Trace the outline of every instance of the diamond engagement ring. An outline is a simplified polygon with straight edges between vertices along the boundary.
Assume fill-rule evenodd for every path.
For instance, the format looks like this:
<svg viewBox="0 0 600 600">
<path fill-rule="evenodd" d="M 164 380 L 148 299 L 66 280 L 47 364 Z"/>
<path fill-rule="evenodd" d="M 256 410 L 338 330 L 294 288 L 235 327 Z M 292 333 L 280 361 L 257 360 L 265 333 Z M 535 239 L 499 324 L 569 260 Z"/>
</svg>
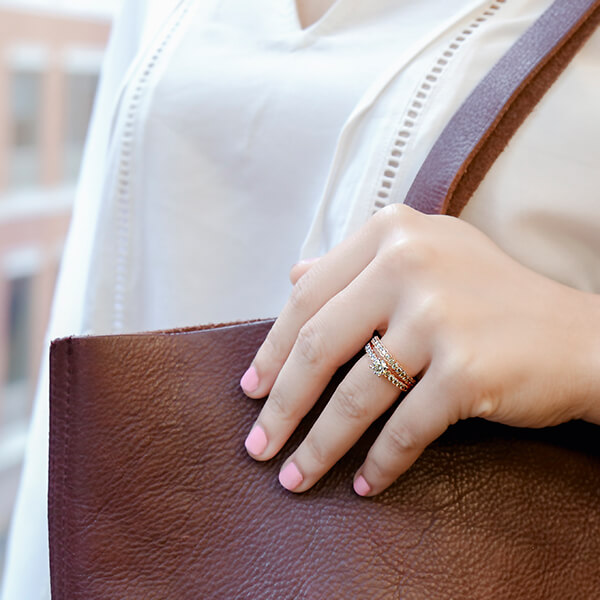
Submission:
<svg viewBox="0 0 600 600">
<path fill-rule="evenodd" d="M 416 380 L 409 375 L 403 366 L 398 363 L 385 347 L 378 336 L 374 336 L 365 346 L 365 350 L 371 361 L 370 367 L 378 377 L 384 377 L 403 392 L 407 392 L 416 384 Z"/>
</svg>

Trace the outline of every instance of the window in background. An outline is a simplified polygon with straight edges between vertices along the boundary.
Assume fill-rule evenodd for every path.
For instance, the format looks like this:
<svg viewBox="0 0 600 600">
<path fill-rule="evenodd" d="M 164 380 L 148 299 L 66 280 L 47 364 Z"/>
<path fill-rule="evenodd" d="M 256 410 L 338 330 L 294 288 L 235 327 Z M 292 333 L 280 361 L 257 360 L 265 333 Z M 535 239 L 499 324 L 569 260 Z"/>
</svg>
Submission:
<svg viewBox="0 0 600 600">
<path fill-rule="evenodd" d="M 40 166 L 39 141 L 41 108 L 40 103 L 42 87 L 42 74 L 38 71 L 13 71 L 10 80 L 10 95 L 11 99 L 10 108 L 13 120 L 13 148 L 11 154 L 9 176 L 9 184 L 11 188 L 31 187 L 37 184 L 40 174 Z"/>
<path fill-rule="evenodd" d="M 38 375 L 39 356 L 44 352 L 44 336 L 59 252 L 66 232 L 87 129 L 104 49 L 108 36 L 112 11 L 121 0 L 0 0 L 0 23 L 3 27 L 0 43 L 0 170 L 0 585 L 2 589 L 4 547 L 10 516 L 17 490 L 27 437 L 29 417 Z"/>
<path fill-rule="evenodd" d="M 64 175 L 67 180 L 76 180 L 79 172 L 87 130 L 92 110 L 98 79 L 98 75 L 94 73 L 69 73 L 67 77 L 66 106 L 66 123 Z"/>
<path fill-rule="evenodd" d="M 5 361 L 2 370 L 5 374 L 3 393 L 4 399 L 2 410 L 0 431 L 6 433 L 16 428 L 25 429 L 28 422 L 31 402 L 30 398 L 33 327 L 34 299 L 33 295 L 34 283 L 42 267 L 40 251 L 33 245 L 24 245 L 20 248 L 15 249 L 4 257 L 4 265 L 5 330 L 7 334 L 7 343 L 8 352 L 4 351 Z"/>
<path fill-rule="evenodd" d="M 4 312 L 3 317 L 6 334 L 5 347 L 2 353 L 5 359 L 2 369 L 6 376 L 0 394 L 0 559 L 2 561 L 12 504 L 16 496 L 27 433 L 31 402 L 31 383 L 30 379 L 31 359 L 33 292 L 36 273 L 39 268 L 39 255 L 33 248 L 24 247 L 4 257 L 2 279 Z M 0 565 L 0 580 L 3 566 L 3 561 Z"/>
<path fill-rule="evenodd" d="M 23 276 L 9 280 L 9 343 L 10 351 L 7 372 L 7 383 L 12 384 L 26 380 L 29 375 L 30 347 L 30 323 L 32 280 L 31 276 Z"/>
<path fill-rule="evenodd" d="M 30 404 L 28 395 L 29 389 L 28 381 L 30 376 L 31 344 L 31 296 L 33 279 L 30 275 L 7 280 L 9 319 L 8 325 L 9 351 L 6 369 L 5 400 L 2 417 L 2 424 L 4 429 L 16 426 L 26 426 L 29 416 L 29 408 Z"/>
</svg>

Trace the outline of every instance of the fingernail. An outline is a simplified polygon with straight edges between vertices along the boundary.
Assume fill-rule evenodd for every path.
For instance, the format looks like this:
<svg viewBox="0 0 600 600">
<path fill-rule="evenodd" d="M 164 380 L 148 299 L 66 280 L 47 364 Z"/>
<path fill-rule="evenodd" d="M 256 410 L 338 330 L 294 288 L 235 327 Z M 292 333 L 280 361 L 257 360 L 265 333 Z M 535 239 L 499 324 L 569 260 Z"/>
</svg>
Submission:
<svg viewBox="0 0 600 600">
<path fill-rule="evenodd" d="M 365 478 L 361 474 L 354 482 L 353 486 L 356 493 L 360 496 L 365 496 L 370 493 L 372 488 L 367 482 Z"/>
<path fill-rule="evenodd" d="M 298 487 L 303 480 L 303 476 L 302 475 L 294 463 L 290 462 L 279 474 L 279 481 L 282 486 L 287 489 L 291 491 Z"/>
<path fill-rule="evenodd" d="M 318 260 L 321 257 L 316 257 L 312 258 L 309 258 L 298 261 L 297 265 L 307 265 L 312 263 Z"/>
<path fill-rule="evenodd" d="M 252 454 L 258 456 L 262 454 L 266 448 L 268 443 L 266 435 L 263 429 L 259 425 L 255 425 L 247 437 L 245 441 L 245 446 L 248 451 Z"/>
<path fill-rule="evenodd" d="M 253 393 L 258 388 L 259 382 L 258 374 L 254 366 L 249 366 L 251 367 L 245 372 L 240 381 L 240 384 L 245 393 Z"/>
</svg>

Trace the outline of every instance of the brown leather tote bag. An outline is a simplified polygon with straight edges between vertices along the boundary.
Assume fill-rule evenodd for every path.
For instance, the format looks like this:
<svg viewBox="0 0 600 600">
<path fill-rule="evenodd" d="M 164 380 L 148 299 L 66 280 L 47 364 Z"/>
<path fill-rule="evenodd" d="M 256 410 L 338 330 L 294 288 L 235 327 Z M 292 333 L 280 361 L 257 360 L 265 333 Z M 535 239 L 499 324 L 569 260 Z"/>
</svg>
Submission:
<svg viewBox="0 0 600 600">
<path fill-rule="evenodd" d="M 515 429 L 478 420 L 459 423 L 427 449 L 414 466 L 383 494 L 367 500 L 352 493 L 351 482 L 381 424 L 375 423 L 352 450 L 312 489 L 298 496 L 285 491 L 276 481 L 282 459 L 299 443 L 351 364 L 340 369 L 317 405 L 276 458 L 264 464 L 247 456 L 242 441 L 259 412 L 259 404 L 244 397 L 237 382 L 271 327 L 272 320 L 139 334 L 61 339 L 52 343 L 49 502 L 51 578 L 53 600 L 177 599 L 436 599 L 582 600 L 600 598 L 600 428 L 580 421 L 542 430 Z M 458 212 L 508 138 L 598 22 L 600 1 L 558 0 L 494 68 L 452 120 L 417 177 L 407 201 L 427 212 Z"/>
</svg>

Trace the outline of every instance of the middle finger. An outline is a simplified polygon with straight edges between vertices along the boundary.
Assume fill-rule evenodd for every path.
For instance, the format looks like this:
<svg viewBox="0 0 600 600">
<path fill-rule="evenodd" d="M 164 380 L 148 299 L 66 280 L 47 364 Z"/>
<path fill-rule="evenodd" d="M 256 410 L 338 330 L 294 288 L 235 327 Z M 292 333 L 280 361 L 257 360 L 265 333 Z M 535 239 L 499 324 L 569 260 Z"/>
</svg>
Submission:
<svg viewBox="0 0 600 600">
<path fill-rule="evenodd" d="M 385 329 L 395 301 L 394 296 L 386 286 L 375 261 L 345 288 L 335 296 L 314 316 L 301 329 L 290 354 L 280 371 L 264 406 L 246 441 L 247 450 L 256 459 L 267 460 L 277 453 L 322 393 L 337 369 L 351 358 L 371 338 L 373 331 Z"/>
<path fill-rule="evenodd" d="M 286 462 L 280 473 L 280 483 L 290 491 L 302 492 L 314 485 L 357 441 L 370 425 L 390 407 L 399 397 L 401 390 L 382 377 L 375 377 L 369 365 L 371 361 L 365 354 L 353 367 L 339 386 L 303 442 Z M 401 364 L 407 373 L 413 377 L 424 368 L 427 361 L 424 348 L 411 347 L 408 353 L 405 340 L 413 338 L 401 327 L 394 327 L 394 333 L 388 332 L 385 337 L 386 343 L 390 340 L 404 340 L 405 359 L 404 355 Z M 403 346 L 401 342 L 393 344 L 394 348 Z"/>
</svg>

